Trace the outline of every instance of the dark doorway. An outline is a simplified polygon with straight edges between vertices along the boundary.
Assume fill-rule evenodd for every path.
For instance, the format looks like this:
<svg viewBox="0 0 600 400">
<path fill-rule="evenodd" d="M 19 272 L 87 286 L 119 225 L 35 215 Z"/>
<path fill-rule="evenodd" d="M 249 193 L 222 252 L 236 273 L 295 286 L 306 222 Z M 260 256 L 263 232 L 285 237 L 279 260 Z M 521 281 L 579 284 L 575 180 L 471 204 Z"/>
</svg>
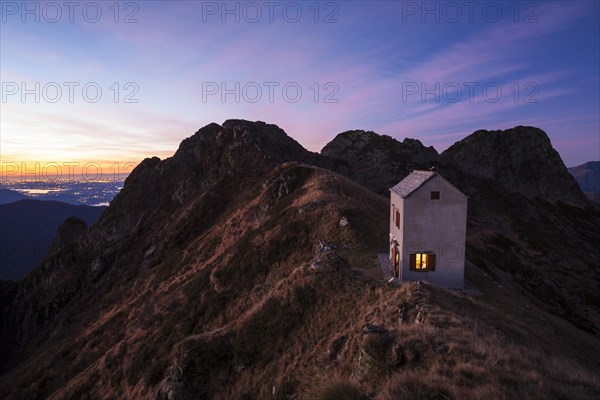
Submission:
<svg viewBox="0 0 600 400">
<path fill-rule="evenodd" d="M 399 270 L 400 258 L 399 253 L 398 246 L 399 245 L 395 244 L 394 245 L 392 253 L 392 258 L 394 269 L 394 273 L 396 278 L 400 277 L 399 276 Z"/>
</svg>

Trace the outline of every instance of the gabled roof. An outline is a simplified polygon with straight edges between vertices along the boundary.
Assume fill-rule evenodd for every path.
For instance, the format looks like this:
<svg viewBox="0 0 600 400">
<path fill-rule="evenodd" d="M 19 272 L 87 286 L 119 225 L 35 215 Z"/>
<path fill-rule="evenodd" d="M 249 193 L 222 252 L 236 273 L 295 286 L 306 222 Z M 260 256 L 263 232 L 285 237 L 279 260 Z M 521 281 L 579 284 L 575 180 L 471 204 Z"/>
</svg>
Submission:
<svg viewBox="0 0 600 400">
<path fill-rule="evenodd" d="M 438 174 L 431 171 L 416 170 L 413 171 L 401 181 L 390 189 L 392 191 L 400 196 L 404 198 L 408 196 L 413 192 L 420 187 L 427 181 Z"/>
</svg>

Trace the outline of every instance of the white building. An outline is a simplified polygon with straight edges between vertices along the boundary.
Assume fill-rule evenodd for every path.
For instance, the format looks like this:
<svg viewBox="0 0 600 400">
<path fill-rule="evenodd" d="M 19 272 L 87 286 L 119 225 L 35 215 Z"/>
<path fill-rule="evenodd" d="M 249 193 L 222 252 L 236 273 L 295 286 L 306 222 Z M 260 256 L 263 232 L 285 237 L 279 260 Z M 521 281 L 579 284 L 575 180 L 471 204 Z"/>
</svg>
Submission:
<svg viewBox="0 0 600 400">
<path fill-rule="evenodd" d="M 423 280 L 448 288 L 464 288 L 464 276 L 467 206 L 467 196 L 435 172 L 429 171 L 414 171 L 391 189 L 390 222 L 390 258 L 396 278 L 402 281 L 412 281 Z"/>
</svg>

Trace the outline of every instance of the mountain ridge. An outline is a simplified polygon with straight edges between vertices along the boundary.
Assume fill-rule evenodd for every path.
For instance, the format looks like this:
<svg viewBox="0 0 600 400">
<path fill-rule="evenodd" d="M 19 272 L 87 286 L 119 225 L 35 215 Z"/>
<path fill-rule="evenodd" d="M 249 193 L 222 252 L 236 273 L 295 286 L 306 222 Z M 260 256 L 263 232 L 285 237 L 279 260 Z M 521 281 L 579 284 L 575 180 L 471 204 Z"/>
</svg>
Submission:
<svg viewBox="0 0 600 400">
<path fill-rule="evenodd" d="M 388 189 L 404 177 L 410 168 L 426 168 L 434 164 L 440 156 L 433 147 L 425 147 L 419 140 L 407 138 L 401 142 L 387 135 L 379 135 L 372 131 L 352 130 L 340 133 L 322 149 L 320 154 L 337 162 L 333 168 L 381 195 L 388 196 Z"/>
<path fill-rule="evenodd" d="M 478 298 L 413 283 L 395 289 L 382 283 L 376 253 L 387 251 L 388 199 L 376 193 L 387 189 L 386 183 L 407 171 L 400 163 L 386 169 L 386 160 L 410 146 L 432 155 L 420 142 L 396 142 L 368 133 L 366 146 L 358 146 L 353 156 L 363 160 L 353 165 L 339 144 L 321 155 L 307 151 L 276 125 L 230 119 L 222 125 L 210 124 L 183 141 L 174 155 L 168 159 L 147 158 L 128 176 L 124 187 L 95 225 L 83 232 L 74 221 L 64 226 L 64 236 L 42 264 L 22 281 L 14 284 L 0 282 L 0 345 L 4 373 L 0 378 L 0 395 L 8 399 L 148 398 L 185 400 L 195 398 L 273 398 L 275 392 L 286 398 L 320 398 L 314 391 L 327 384 L 323 371 L 332 371 L 357 383 L 357 390 L 386 399 L 398 398 L 409 377 L 431 396 L 489 398 L 500 389 L 505 397 L 526 397 L 595 393 L 600 387 L 586 373 L 575 377 L 553 368 L 544 354 L 551 351 L 563 365 L 571 365 L 570 355 L 588 350 L 573 367 L 598 371 L 597 357 L 598 273 L 592 267 L 598 260 L 598 236 L 593 229 L 600 215 L 587 205 L 571 205 L 556 198 L 554 192 L 512 190 L 471 171 L 468 157 L 458 157 L 446 165 L 443 154 L 433 160 L 420 158 L 470 196 L 467 247 L 467 281 L 485 292 Z M 457 374 L 460 368 L 478 376 L 491 372 L 478 390 Z M 426 304 L 425 324 L 402 323 L 401 306 L 413 322 Z M 362 332 L 367 323 L 385 327 L 386 335 L 376 336 Z M 418 368 L 426 372 L 427 383 L 409 374 Z M 381 143 L 394 148 L 391 153 L 380 152 Z M 463 343 L 466 336 L 484 351 Z M 540 375 L 523 375 L 515 365 Z M 415 161 L 409 151 L 403 161 Z"/>
<path fill-rule="evenodd" d="M 591 201 L 596 203 L 600 203 L 600 161 L 590 161 L 583 164 L 568 169 L 571 174 L 577 181 L 582 190 Z"/>
<path fill-rule="evenodd" d="M 0 187 L 0 205 L 11 203 L 21 200 L 27 199 L 29 197 L 17 191 Z"/>
<path fill-rule="evenodd" d="M 62 202 L 30 199 L 23 199 L 13 202 L 0 205 L 0 219 L 2 223 L 0 230 L 0 243 L 2 244 L 0 266 L 0 279 L 8 279 L 17 280 L 23 277 L 43 259 L 48 252 L 59 227 L 66 218 L 73 216 L 81 218 L 89 225 L 93 224 L 99 217 L 106 207 L 93 207 L 82 205 L 77 206 Z"/>
</svg>

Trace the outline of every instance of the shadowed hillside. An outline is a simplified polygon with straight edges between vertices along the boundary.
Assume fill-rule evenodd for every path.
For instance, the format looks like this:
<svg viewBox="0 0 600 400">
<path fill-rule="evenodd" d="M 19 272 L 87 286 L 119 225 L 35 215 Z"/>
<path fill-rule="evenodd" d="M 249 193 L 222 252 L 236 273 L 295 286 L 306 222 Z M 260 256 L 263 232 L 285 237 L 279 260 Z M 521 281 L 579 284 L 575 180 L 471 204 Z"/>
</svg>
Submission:
<svg viewBox="0 0 600 400">
<path fill-rule="evenodd" d="M 27 196 L 17 191 L 8 189 L 3 189 L 5 188 L 0 187 L 0 205 L 11 203 L 21 200 L 27 199 Z"/>
<path fill-rule="evenodd" d="M 520 285 L 520 289 L 542 304 L 546 309 L 567 319 L 581 328 L 595 333 L 599 332 L 600 303 L 597 294 L 600 290 L 600 230 L 600 213 L 593 209 L 542 130 L 531 127 L 518 127 L 504 131 L 478 131 L 458 142 L 442 153 L 442 173 L 469 196 L 467 259 L 490 274 L 501 284 L 514 281 Z"/>
<path fill-rule="evenodd" d="M 82 218 L 89 226 L 95 222 L 106 207 L 75 206 L 70 204 L 55 201 L 21 200 L 8 204 L 0 205 L 0 219 L 1 223 L 0 232 L 0 279 L 11 280 L 20 280 L 44 258 L 48 252 L 60 224 L 68 217 Z"/>
<path fill-rule="evenodd" d="M 569 171 L 577 181 L 581 189 L 589 199 L 596 203 L 600 203 L 600 161 L 591 161 L 569 169 Z"/>
</svg>

